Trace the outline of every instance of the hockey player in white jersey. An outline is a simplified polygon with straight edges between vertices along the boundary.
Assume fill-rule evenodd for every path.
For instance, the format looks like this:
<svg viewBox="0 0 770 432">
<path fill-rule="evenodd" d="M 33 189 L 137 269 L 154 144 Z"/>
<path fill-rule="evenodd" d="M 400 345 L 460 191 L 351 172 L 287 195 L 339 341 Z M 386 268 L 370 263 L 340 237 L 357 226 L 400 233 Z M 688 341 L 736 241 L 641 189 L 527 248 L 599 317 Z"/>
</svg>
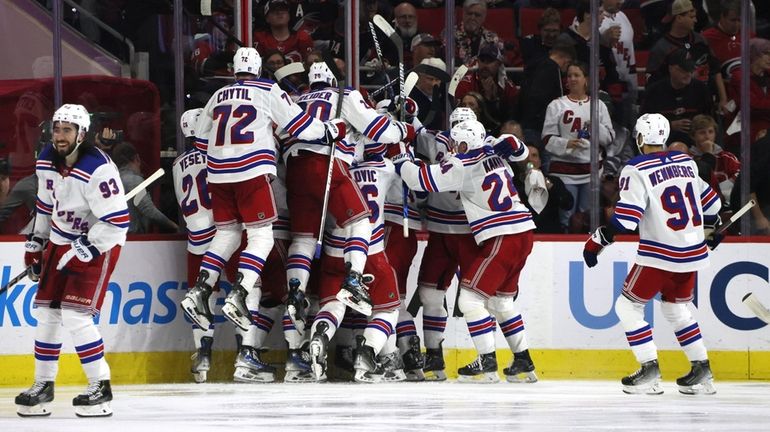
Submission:
<svg viewBox="0 0 770 432">
<path fill-rule="evenodd" d="M 273 122 L 290 134 L 305 139 L 325 139 L 333 143 L 345 136 L 345 123 L 334 121 L 323 123 L 304 113 L 278 85 L 271 81 L 258 79 L 261 68 L 261 58 L 254 48 L 239 48 L 234 57 L 234 71 L 237 82 L 216 91 L 202 111 L 199 121 L 197 146 L 207 152 L 207 170 L 214 217 L 217 231 L 202 261 L 198 281 L 182 301 L 183 309 L 190 319 L 202 328 L 208 328 L 213 318 L 208 303 L 212 288 L 224 265 L 238 247 L 245 226 L 247 244 L 239 256 L 238 276 L 222 310 L 223 314 L 240 328 L 246 331 L 252 322 L 246 300 L 248 294 L 258 295 L 254 285 L 274 244 L 272 224 L 278 218 L 269 178 L 276 176 L 275 149 L 272 133 Z"/>
<path fill-rule="evenodd" d="M 34 386 L 15 397 L 19 416 L 47 416 L 51 413 L 47 405 L 54 399 L 54 387 L 62 341 L 62 328 L 69 332 L 89 384 L 86 391 L 72 399 L 76 414 L 83 417 L 112 415 L 110 369 L 104 357 L 104 342 L 92 318 L 100 311 L 109 280 L 126 239 L 129 216 L 123 188 L 117 168 L 107 155 L 85 139 L 90 125 L 89 114 L 82 105 L 65 104 L 54 113 L 52 121 L 52 142 L 44 147 L 36 163 L 38 182 L 36 213 L 33 229 L 25 245 L 25 261 L 30 279 L 39 281 L 35 300 L 37 325 L 34 344 L 35 370 Z"/>
<path fill-rule="evenodd" d="M 295 312 L 290 315 L 298 327 L 303 327 L 302 310 L 305 304 L 304 295 L 318 236 L 331 148 L 323 139 L 301 137 L 285 142 L 287 173 L 288 204 L 291 215 L 292 243 L 289 252 L 287 275 L 289 282 L 289 309 Z M 349 166 L 353 160 L 355 148 L 353 143 L 343 140 L 336 145 L 328 202 L 328 212 L 346 232 L 345 238 L 358 243 L 362 247 L 349 249 L 345 254 L 345 265 L 351 267 L 341 286 L 340 300 L 352 308 L 367 315 L 371 312 L 371 300 L 361 284 L 362 273 L 367 259 L 366 248 L 371 232 L 367 219 L 369 211 L 365 201 L 349 173 Z M 310 65 L 309 74 L 310 89 L 296 101 L 308 115 L 326 121 L 334 116 L 337 105 L 341 103 L 341 117 L 356 130 L 373 141 L 384 143 L 396 143 L 403 140 L 410 140 L 414 135 L 414 128 L 410 125 L 392 121 L 386 116 L 377 114 L 363 98 L 359 91 L 349 88 L 344 90 L 344 95 L 339 95 L 335 76 L 325 63 L 319 62 Z"/>
<path fill-rule="evenodd" d="M 444 159 L 440 164 L 420 166 L 411 161 L 409 153 L 401 154 L 393 161 L 405 182 L 414 190 L 455 191 L 459 193 L 472 233 L 479 247 L 472 263 L 462 275 L 458 305 L 463 313 L 479 356 L 474 362 L 459 369 L 459 382 L 494 382 L 498 380 L 494 335 L 496 318 L 514 355 L 514 362 L 504 372 L 510 382 L 524 381 L 532 382 L 536 380 L 524 332 L 524 324 L 515 301 L 519 293 L 518 280 L 532 247 L 534 225 L 531 214 L 521 202 L 513 185 L 511 168 L 496 154 L 491 146 L 485 145 L 486 137 L 484 126 L 476 120 L 466 120 L 453 127 L 451 131 L 453 149 L 458 155 Z M 511 135 L 505 135 L 492 142 L 510 148 L 514 160 L 524 160 L 527 156 L 526 146 Z"/>
<path fill-rule="evenodd" d="M 676 151 L 666 152 L 665 145 L 670 129 L 668 120 L 660 114 L 644 114 L 636 122 L 636 139 L 642 155 L 632 159 L 622 170 L 619 180 L 620 197 L 613 217 L 608 225 L 599 227 L 586 242 L 583 254 L 587 267 L 595 267 L 599 253 L 612 243 L 616 233 L 632 232 L 638 227 L 640 235 L 639 245 L 635 263 L 625 281 L 622 294 L 615 303 L 615 309 L 630 346 L 641 366 L 639 370 L 621 380 L 624 393 L 662 394 L 656 346 L 653 341 L 651 325 L 644 320 L 644 307 L 657 293 L 661 293 L 661 307 L 664 317 L 671 323 L 678 341 L 691 363 L 691 372 L 676 380 L 680 391 L 685 394 L 706 393 L 712 395 L 715 391 L 706 349 L 697 323 L 687 305 L 693 301 L 697 272 L 709 265 L 708 246 L 716 246 L 720 239 L 714 237 L 714 230 L 719 221 L 720 200 L 715 191 L 699 177 L 696 163 L 687 155 Z"/>
</svg>

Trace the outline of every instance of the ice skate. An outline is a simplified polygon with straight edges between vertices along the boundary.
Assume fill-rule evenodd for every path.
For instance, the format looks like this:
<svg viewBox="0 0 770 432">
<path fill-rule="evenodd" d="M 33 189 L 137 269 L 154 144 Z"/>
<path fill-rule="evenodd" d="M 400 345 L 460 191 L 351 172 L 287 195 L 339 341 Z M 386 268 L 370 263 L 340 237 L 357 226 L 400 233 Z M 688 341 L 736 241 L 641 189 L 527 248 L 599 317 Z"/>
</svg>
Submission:
<svg viewBox="0 0 770 432">
<path fill-rule="evenodd" d="M 440 343 L 438 348 L 434 349 L 428 348 L 426 350 L 425 363 L 423 370 L 426 381 L 445 381 L 447 378 L 445 371 L 445 364 L 443 356 L 443 350 Z"/>
<path fill-rule="evenodd" d="M 510 367 L 504 369 L 504 373 L 508 382 L 515 383 L 532 383 L 537 382 L 538 378 L 535 372 L 535 367 L 530 357 L 528 350 L 525 350 L 514 354 L 514 359 Z"/>
<path fill-rule="evenodd" d="M 240 273 L 237 274 L 236 281 L 226 299 L 222 311 L 223 315 L 231 322 L 242 330 L 247 331 L 252 323 L 251 318 L 251 313 L 246 304 L 247 290 L 240 284 L 244 276 Z"/>
<path fill-rule="evenodd" d="M 49 416 L 51 412 L 49 408 L 49 403 L 53 401 L 54 397 L 54 381 L 35 381 L 29 389 L 22 392 L 14 399 L 17 406 L 17 414 L 22 417 Z"/>
<path fill-rule="evenodd" d="M 713 376 L 710 367 L 709 359 L 701 361 L 691 361 L 691 371 L 686 375 L 677 379 L 676 382 L 679 388 L 680 393 L 689 395 L 702 394 L 715 394 L 716 390 L 713 384 Z"/>
<path fill-rule="evenodd" d="M 401 382 L 407 380 L 407 376 L 404 370 L 404 363 L 399 352 L 395 350 L 394 352 L 378 357 L 378 361 L 381 365 L 383 373 L 381 381 L 386 382 Z"/>
<path fill-rule="evenodd" d="M 370 316 L 372 312 L 372 302 L 368 292 L 368 287 L 364 284 L 373 282 L 374 278 L 370 275 L 364 275 L 350 269 L 350 263 L 346 263 L 346 268 L 348 272 L 347 276 L 343 281 L 339 291 L 336 296 L 336 299 L 354 310 L 366 316 Z"/>
<path fill-rule="evenodd" d="M 463 367 L 458 370 L 458 382 L 469 383 L 495 383 L 499 382 L 499 378 L 497 374 L 498 367 L 495 352 L 482 354 L 475 360 L 471 363 Z"/>
<path fill-rule="evenodd" d="M 662 394 L 663 390 L 660 384 L 661 376 L 657 360 L 652 360 L 642 364 L 639 370 L 632 374 L 623 378 L 621 382 L 623 386 L 623 392 L 630 394 L 648 394 L 655 395 Z"/>
<path fill-rule="evenodd" d="M 213 321 L 213 316 L 209 307 L 209 298 L 212 292 L 212 286 L 207 284 L 206 281 L 210 274 L 205 270 L 201 270 L 195 285 L 185 296 L 181 303 L 182 308 L 186 316 L 195 324 L 202 329 L 207 330 Z"/>
<path fill-rule="evenodd" d="M 325 381 L 327 376 L 323 375 L 319 380 L 315 375 L 312 369 L 310 361 L 310 355 L 302 349 L 289 349 L 285 369 L 286 373 L 284 379 L 284 383 L 297 383 Z"/>
<path fill-rule="evenodd" d="M 300 288 L 300 280 L 293 278 L 289 280 L 288 296 L 286 305 L 287 314 L 300 335 L 304 335 L 306 320 L 306 311 L 308 304 L 305 294 Z"/>
<path fill-rule="evenodd" d="M 407 381 L 425 381 L 425 376 L 423 369 L 425 363 L 425 359 L 420 349 L 420 339 L 418 335 L 409 336 L 409 349 L 403 354 L 402 359 Z"/>
<path fill-rule="evenodd" d="M 275 381 L 275 368 L 266 363 L 261 360 L 259 351 L 256 348 L 248 346 L 243 346 L 240 350 L 236 358 L 235 365 L 235 370 L 233 376 L 234 382 L 251 383 L 269 383 Z"/>
<path fill-rule="evenodd" d="M 110 401 L 112 401 L 113 397 L 111 390 L 110 380 L 99 380 L 90 382 L 85 392 L 77 396 L 73 400 L 73 404 L 77 417 L 106 417 L 111 416 L 113 412 L 110 405 Z"/>
<path fill-rule="evenodd" d="M 357 347 L 355 353 L 354 368 L 355 372 L 354 377 L 354 381 L 362 383 L 376 383 L 381 381 L 384 372 L 381 366 L 376 361 L 375 354 L 372 347 L 365 345 L 365 338 L 362 336 L 357 336 Z"/>
<path fill-rule="evenodd" d="M 329 339 L 326 333 L 329 328 L 328 323 L 321 321 L 317 326 L 314 334 L 310 342 L 309 349 L 312 370 L 318 380 L 326 377 L 327 367 L 327 355 Z"/>
<path fill-rule="evenodd" d="M 211 359 L 211 354 L 213 342 L 213 338 L 211 337 L 205 336 L 201 338 L 201 346 L 191 357 L 192 363 L 191 372 L 196 383 L 205 383 L 207 379 L 207 373 L 210 369 Z"/>
</svg>

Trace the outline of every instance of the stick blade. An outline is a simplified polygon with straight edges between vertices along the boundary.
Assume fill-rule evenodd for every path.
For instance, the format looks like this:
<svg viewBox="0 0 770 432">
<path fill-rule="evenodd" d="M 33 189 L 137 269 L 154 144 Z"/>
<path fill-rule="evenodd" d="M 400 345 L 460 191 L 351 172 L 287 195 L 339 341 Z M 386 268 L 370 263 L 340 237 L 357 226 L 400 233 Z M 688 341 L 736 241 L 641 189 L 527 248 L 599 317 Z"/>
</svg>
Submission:
<svg viewBox="0 0 770 432">
<path fill-rule="evenodd" d="M 462 64 L 453 75 L 448 87 L 448 92 L 453 98 L 457 88 L 460 82 L 467 73 L 468 71 L 468 67 Z"/>
<path fill-rule="evenodd" d="M 749 293 L 741 299 L 745 305 L 761 320 L 766 323 L 770 324 L 770 310 L 764 305 L 760 301 L 753 293 Z"/>
<path fill-rule="evenodd" d="M 373 18 L 372 20 L 377 27 L 389 38 L 390 38 L 395 34 L 395 30 L 381 15 L 377 14 Z"/>
<path fill-rule="evenodd" d="M 414 72 L 410 72 L 407 76 L 405 81 L 404 90 L 405 96 L 409 96 L 416 85 L 419 78 L 419 76 Z"/>
<path fill-rule="evenodd" d="M 277 81 L 281 81 L 288 76 L 299 73 L 305 72 L 304 65 L 300 62 L 292 62 L 283 67 L 276 70 L 274 74 Z"/>
</svg>

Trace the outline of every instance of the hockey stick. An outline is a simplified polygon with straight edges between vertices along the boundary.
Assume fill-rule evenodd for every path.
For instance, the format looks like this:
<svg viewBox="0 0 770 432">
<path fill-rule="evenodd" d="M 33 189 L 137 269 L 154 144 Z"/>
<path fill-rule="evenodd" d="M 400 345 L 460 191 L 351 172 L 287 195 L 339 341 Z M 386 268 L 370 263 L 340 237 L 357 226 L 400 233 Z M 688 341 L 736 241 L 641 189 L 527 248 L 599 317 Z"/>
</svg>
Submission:
<svg viewBox="0 0 770 432">
<path fill-rule="evenodd" d="M 385 70 L 385 65 L 383 59 L 382 50 L 376 32 L 374 24 L 370 20 L 369 25 L 370 31 L 375 47 L 376 54 L 380 64 L 379 68 L 381 73 L 386 77 L 386 82 L 390 81 L 390 78 Z M 392 86 L 386 86 L 387 89 L 391 91 L 388 92 L 389 99 L 392 99 Z"/>
<path fill-rule="evenodd" d="M 327 173 L 320 225 L 319 234 L 316 244 L 315 254 L 314 255 L 315 259 L 320 259 L 321 256 L 325 226 L 333 171 L 336 143 L 331 141 L 330 148 L 329 163 Z M 342 109 L 342 105 L 344 96 L 344 82 L 341 73 L 329 51 L 325 51 L 323 56 L 325 62 L 337 80 L 338 88 L 338 97 L 337 104 L 335 108 L 335 119 L 340 117 Z"/>
<path fill-rule="evenodd" d="M 159 168 L 156 172 L 146 179 L 125 195 L 126 202 L 128 202 L 132 197 L 137 196 L 138 193 L 143 190 L 153 182 L 162 176 L 164 172 L 162 168 Z M 10 280 L 4 287 L 0 288 L 0 295 L 5 292 L 27 276 L 29 270 L 29 266 L 19 274 Z"/>
<path fill-rule="evenodd" d="M 744 296 L 742 300 L 745 305 L 761 320 L 766 323 L 770 324 L 770 310 L 766 306 L 762 304 L 758 298 L 752 293 L 748 293 L 748 294 Z"/>
<path fill-rule="evenodd" d="M 752 208 L 756 205 L 756 201 L 752 199 L 744 205 L 744 206 L 731 216 L 727 223 L 723 224 L 716 230 L 715 235 L 720 235 L 724 233 L 731 225 L 737 221 L 746 213 Z"/>
<path fill-rule="evenodd" d="M 419 80 L 419 76 L 414 72 L 410 72 L 407 76 L 405 82 L 405 88 L 404 93 L 407 97 L 409 96 L 416 85 L 418 80 Z"/>
<path fill-rule="evenodd" d="M 392 87 L 399 79 L 400 78 L 396 77 L 385 85 L 369 93 L 369 96 L 373 98 L 386 91 L 387 90 L 391 89 Z"/>
<path fill-rule="evenodd" d="M 305 69 L 302 63 L 298 62 L 292 62 L 280 68 L 273 73 L 277 81 L 282 81 L 287 77 L 291 75 L 305 72 Z"/>
<path fill-rule="evenodd" d="M 455 96 L 456 90 L 460 82 L 467 73 L 468 71 L 468 67 L 462 64 L 453 75 L 448 87 L 448 93 L 453 97 Z"/>
</svg>

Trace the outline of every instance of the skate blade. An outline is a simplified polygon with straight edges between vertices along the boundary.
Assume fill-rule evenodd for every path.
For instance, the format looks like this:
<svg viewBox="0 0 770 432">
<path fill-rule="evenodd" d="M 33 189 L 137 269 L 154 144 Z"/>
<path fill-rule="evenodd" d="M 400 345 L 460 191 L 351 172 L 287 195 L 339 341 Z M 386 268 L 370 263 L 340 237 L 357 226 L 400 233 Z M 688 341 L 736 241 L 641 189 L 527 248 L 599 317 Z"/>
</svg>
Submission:
<svg viewBox="0 0 770 432">
<path fill-rule="evenodd" d="M 425 381 L 445 381 L 448 379 L 444 370 L 433 370 L 431 371 L 423 371 L 424 373 L 424 377 Z"/>
<path fill-rule="evenodd" d="M 17 405 L 17 414 L 21 417 L 37 417 L 50 416 L 52 411 L 49 408 L 49 404 L 47 402 L 32 406 Z"/>
<path fill-rule="evenodd" d="M 499 383 L 500 379 L 496 372 L 488 372 L 477 375 L 472 376 L 460 375 L 458 377 L 457 382 L 464 383 L 471 383 L 486 384 Z"/>
<path fill-rule="evenodd" d="M 291 322 L 295 327 L 300 336 L 304 336 L 305 332 L 305 321 L 298 318 L 297 315 L 297 311 L 295 306 L 289 305 L 287 308 L 287 313 Z"/>
<path fill-rule="evenodd" d="M 402 370 L 395 370 L 393 371 L 389 371 L 382 375 L 381 382 L 402 382 L 407 381 L 407 377 L 406 373 Z"/>
<path fill-rule="evenodd" d="M 366 316 L 371 316 L 372 312 L 372 305 L 368 303 L 355 298 L 352 294 L 344 290 L 340 290 L 336 295 L 336 299 L 347 306 L 356 311 Z"/>
<path fill-rule="evenodd" d="M 113 412 L 109 402 L 105 402 L 97 405 L 87 406 L 82 406 L 84 405 L 74 407 L 76 416 L 81 417 L 107 417 L 112 416 Z"/>
<path fill-rule="evenodd" d="M 314 372 L 308 371 L 286 371 L 286 374 L 284 378 L 284 383 L 306 383 L 325 382 L 327 378 L 322 374 L 321 378 L 317 378 Z"/>
<path fill-rule="evenodd" d="M 252 323 L 250 317 L 245 316 L 240 312 L 236 306 L 231 303 L 226 303 L 222 308 L 222 312 L 225 317 L 231 322 L 242 330 L 247 332 Z"/>
<path fill-rule="evenodd" d="M 198 313 L 194 305 L 194 301 L 188 298 L 184 298 L 181 302 L 181 305 L 186 316 L 196 325 L 202 329 L 209 329 L 211 322 L 202 314 Z"/>
<path fill-rule="evenodd" d="M 636 386 L 631 386 L 623 385 L 623 392 L 627 394 L 638 394 L 659 395 L 665 393 L 659 382 L 653 382 L 655 383 Z"/>
<path fill-rule="evenodd" d="M 713 380 L 709 380 L 703 383 L 697 384 L 693 386 L 679 386 L 679 392 L 683 394 L 690 395 L 702 395 L 700 394 L 709 395 L 716 394 L 716 390 L 713 384 Z"/>
<path fill-rule="evenodd" d="M 375 375 L 368 371 L 360 369 L 355 370 L 354 379 L 355 382 L 372 384 L 374 383 L 378 383 L 382 381 L 382 375 Z"/>
<path fill-rule="evenodd" d="M 205 383 L 207 380 L 207 371 L 201 370 L 196 372 L 192 372 L 192 375 L 195 382 L 200 384 L 201 383 Z"/>
<path fill-rule="evenodd" d="M 255 372 L 248 368 L 244 367 L 236 367 L 234 372 L 233 377 L 234 382 L 245 383 L 271 383 L 275 381 L 274 374 L 266 372 Z"/>
<path fill-rule="evenodd" d="M 523 372 L 516 375 L 510 375 L 506 376 L 506 380 L 511 383 L 534 383 L 538 381 L 538 378 L 535 372 Z"/>
<path fill-rule="evenodd" d="M 418 382 L 425 381 L 426 379 L 424 372 L 420 369 L 416 369 L 418 370 L 408 371 L 406 373 L 406 380 L 410 382 Z"/>
</svg>

